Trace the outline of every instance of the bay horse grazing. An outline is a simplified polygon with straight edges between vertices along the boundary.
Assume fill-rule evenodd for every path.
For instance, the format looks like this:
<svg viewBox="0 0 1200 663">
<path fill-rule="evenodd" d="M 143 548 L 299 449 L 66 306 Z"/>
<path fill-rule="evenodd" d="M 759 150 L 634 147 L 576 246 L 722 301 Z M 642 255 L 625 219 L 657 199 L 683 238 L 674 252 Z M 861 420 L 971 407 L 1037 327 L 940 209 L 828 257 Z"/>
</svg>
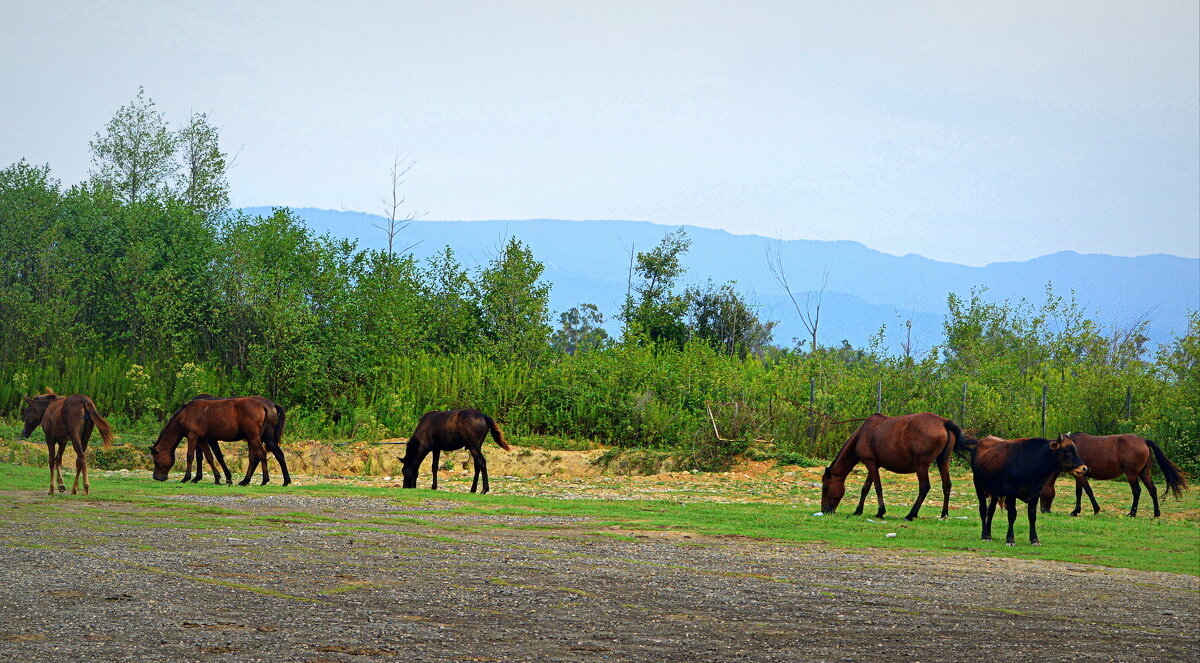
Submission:
<svg viewBox="0 0 1200 663">
<path fill-rule="evenodd" d="M 1055 440 L 1032 438 L 1008 440 L 990 436 L 968 444 L 956 445 L 956 450 L 964 450 L 969 452 L 982 526 L 981 539 L 990 542 L 992 521 L 998 500 L 1003 497 L 1008 519 L 1006 545 L 1015 545 L 1014 531 L 1017 499 L 1026 502 L 1030 531 L 1029 536 L 1032 546 L 1040 545 L 1036 530 L 1038 498 L 1048 478 L 1067 471 L 1077 477 L 1083 477 L 1090 468 L 1080 459 L 1075 442 L 1061 435 Z"/>
<path fill-rule="evenodd" d="M 232 485 L 231 473 L 219 445 L 219 440 L 194 440 L 188 437 L 185 472 L 181 482 L 199 482 L 202 478 L 203 467 L 200 455 L 207 461 L 214 474 L 215 484 L 221 485 L 221 474 L 216 467 L 218 463 L 223 471 L 226 484 Z M 261 435 L 264 442 L 273 435 L 276 441 L 281 439 L 284 417 L 284 411 L 282 407 L 261 396 L 250 396 L 246 398 L 255 399 L 266 407 L 270 415 L 273 410 L 276 416 L 269 415 Z M 229 399 L 204 393 L 196 396 L 191 400 L 225 400 Z M 192 476 L 192 465 L 194 457 L 196 461 L 196 475 Z"/>
<path fill-rule="evenodd" d="M 32 398 L 22 396 L 27 405 L 22 414 L 24 426 L 20 437 L 24 440 L 40 425 L 43 429 L 48 450 L 50 471 L 50 485 L 48 494 L 53 495 L 56 479 L 60 493 L 66 490 L 61 474 L 62 458 L 68 439 L 71 443 L 76 456 L 76 474 L 71 493 L 76 495 L 81 473 L 83 480 L 84 495 L 88 495 L 90 491 L 86 459 L 86 450 L 93 426 L 100 431 L 106 449 L 110 447 L 113 437 L 112 429 L 108 423 L 98 412 L 89 396 L 79 394 L 63 397 L 48 388 L 47 393 Z"/>
<path fill-rule="evenodd" d="M 271 450 L 279 463 L 284 476 L 283 486 L 290 485 L 290 475 L 279 443 L 284 425 L 284 409 L 263 396 L 216 398 L 202 394 L 185 404 L 169 419 L 154 445 L 149 448 L 155 464 L 154 480 L 165 481 L 174 462 L 175 452 L 184 436 L 189 440 L 189 457 L 197 446 L 207 445 L 219 451 L 218 441 L 246 440 L 249 448 L 249 464 L 246 476 L 238 485 L 247 486 L 258 465 L 262 464 L 262 485 L 269 482 L 266 450 Z"/>
<path fill-rule="evenodd" d="M 476 409 L 457 410 L 429 412 L 423 415 L 409 440 L 403 458 L 402 476 L 404 488 L 415 488 L 420 464 L 428 454 L 432 452 L 433 489 L 437 490 L 437 476 L 441 451 L 453 451 L 465 447 L 472 456 L 475 473 L 470 492 L 475 493 L 481 474 L 483 479 L 482 494 L 490 492 L 486 460 L 481 451 L 481 447 L 489 432 L 498 445 L 506 451 L 511 450 L 500 428 L 491 417 Z"/>
<path fill-rule="evenodd" d="M 930 488 L 929 467 L 936 461 L 940 472 L 944 497 L 941 518 L 947 518 L 951 481 L 948 466 L 952 449 L 964 439 L 961 430 L 952 420 L 927 412 L 893 417 L 873 414 L 848 439 L 831 465 L 826 468 L 822 480 L 822 512 L 833 514 L 844 494 L 846 477 L 860 461 L 866 466 L 868 477 L 862 489 L 859 503 L 854 515 L 861 515 L 867 495 L 874 484 L 879 507 L 876 518 L 883 518 L 885 510 L 879 473 L 880 468 L 902 474 L 917 473 L 920 493 L 905 519 L 910 521 L 915 519 Z"/>
<path fill-rule="evenodd" d="M 1098 514 L 1100 510 L 1089 483 L 1089 477 L 1102 480 L 1113 479 L 1124 474 L 1131 488 L 1133 499 L 1128 517 L 1136 517 L 1141 490 L 1139 480 L 1144 483 L 1153 501 L 1154 517 L 1160 517 L 1158 493 L 1151 474 L 1151 457 L 1156 460 L 1166 482 L 1169 492 L 1178 499 L 1187 485 L 1186 477 L 1166 456 L 1156 442 L 1133 434 L 1097 436 L 1080 433 L 1071 433 L 1066 436 L 1074 441 L 1080 456 L 1090 469 L 1087 477 L 1076 477 L 1076 505 L 1070 516 L 1078 516 L 1081 511 L 1081 493 L 1085 490 L 1093 507 L 1094 514 Z M 1058 475 L 1054 474 L 1046 483 L 1041 494 L 1041 511 L 1048 514 L 1055 495 L 1054 483 Z"/>
</svg>

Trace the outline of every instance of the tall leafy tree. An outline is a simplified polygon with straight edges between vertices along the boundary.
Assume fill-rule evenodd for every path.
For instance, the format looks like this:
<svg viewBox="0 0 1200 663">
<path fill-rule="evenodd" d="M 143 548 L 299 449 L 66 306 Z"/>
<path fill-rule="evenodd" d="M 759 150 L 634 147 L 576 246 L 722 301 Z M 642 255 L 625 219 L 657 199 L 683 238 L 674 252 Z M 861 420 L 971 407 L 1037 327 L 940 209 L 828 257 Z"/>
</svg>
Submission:
<svg viewBox="0 0 1200 663">
<path fill-rule="evenodd" d="M 89 144 L 92 152 L 92 178 L 112 188 L 122 202 L 133 204 L 164 193 L 172 183 L 177 167 L 174 160 L 177 138 L 169 129 L 162 113 L 156 110 L 154 101 L 145 96 L 144 88 L 139 87 L 138 96 L 127 105 L 119 108 L 102 133 L 98 132 Z"/>
<path fill-rule="evenodd" d="M 594 304 L 584 303 L 560 314 L 559 319 L 560 325 L 551 338 L 551 346 L 556 350 L 563 353 L 573 355 L 579 352 L 585 352 L 603 348 L 610 343 L 609 333 L 603 328 L 604 316 Z"/>
<path fill-rule="evenodd" d="M 177 174 L 177 190 L 180 197 L 191 207 L 209 219 L 215 219 L 229 208 L 229 185 L 226 177 L 227 155 L 220 150 L 218 129 L 211 124 L 205 113 L 193 113 L 187 124 L 182 127 L 176 135 L 181 168 Z"/>
<path fill-rule="evenodd" d="M 664 237 L 652 251 L 637 253 L 631 276 L 630 292 L 626 297 L 621 316 L 626 325 L 625 341 L 647 341 L 680 347 L 687 341 L 688 329 L 685 319 L 688 307 L 687 297 L 674 292 L 675 283 L 685 270 L 680 260 L 690 247 L 691 242 L 684 229 L 680 228 Z"/>
<path fill-rule="evenodd" d="M 761 354 L 770 342 L 777 322 L 771 321 L 761 321 L 751 305 L 736 290 L 733 283 L 727 283 L 717 287 L 710 280 L 704 289 L 690 289 L 687 294 L 690 304 L 691 332 L 693 338 L 707 342 L 726 354 L 745 357 L 747 353 Z"/>
<path fill-rule="evenodd" d="M 499 356 L 532 359 L 547 347 L 550 285 L 540 279 L 545 266 L 535 259 L 529 247 L 515 239 L 510 239 L 496 258 L 480 270 L 478 280 L 479 299 L 485 332 L 492 348 Z"/>
</svg>

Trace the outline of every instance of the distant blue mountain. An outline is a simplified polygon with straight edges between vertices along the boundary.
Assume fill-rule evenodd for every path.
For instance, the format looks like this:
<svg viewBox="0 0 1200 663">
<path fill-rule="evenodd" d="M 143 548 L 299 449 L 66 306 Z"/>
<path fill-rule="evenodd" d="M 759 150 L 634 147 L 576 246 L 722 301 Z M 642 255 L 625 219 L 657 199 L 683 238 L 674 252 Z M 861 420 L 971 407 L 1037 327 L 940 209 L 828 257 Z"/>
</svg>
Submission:
<svg viewBox="0 0 1200 663">
<path fill-rule="evenodd" d="M 818 290 L 824 273 L 829 272 L 822 308 L 818 340 L 823 344 L 849 343 L 861 347 L 883 325 L 887 326 L 886 344 L 894 350 L 902 339 L 905 319 L 912 318 L 914 346 L 925 350 L 939 340 L 949 292 L 967 296 L 972 287 L 988 287 L 987 298 L 997 300 L 1024 298 L 1039 306 L 1044 300 L 1047 282 L 1063 297 L 1074 291 L 1079 301 L 1104 325 L 1124 325 L 1149 311 L 1149 336 L 1161 343 L 1186 329 L 1186 311 L 1200 309 L 1200 260 L 1160 254 L 1130 258 L 1065 251 L 1021 262 L 992 263 L 981 268 L 936 261 L 915 255 L 897 256 L 876 251 L 854 241 L 773 240 L 757 235 L 735 235 L 726 231 L 684 226 L 693 243 L 683 262 L 687 270 L 683 284 L 732 281 L 758 305 L 764 317 L 779 321 L 774 341 L 785 346 L 806 333 L 794 306 L 769 272 L 766 256 L 767 245 L 777 246 L 794 293 L 803 307 L 806 293 Z M 397 249 L 411 245 L 414 256 L 424 259 L 450 245 L 465 266 L 487 263 L 510 236 L 522 240 L 546 266 L 544 278 L 553 285 L 550 305 L 558 312 L 585 302 L 596 304 L 610 322 L 614 320 L 626 291 L 631 250 L 646 251 L 677 227 L 634 221 L 574 221 L 539 219 L 499 221 L 415 221 L 397 238 Z M 292 210 L 315 231 L 357 240 L 360 248 L 386 248 L 386 237 L 374 226 L 385 219 L 364 213 L 303 208 Z M 250 214 L 269 214 L 272 208 L 256 207 L 242 210 Z"/>
</svg>

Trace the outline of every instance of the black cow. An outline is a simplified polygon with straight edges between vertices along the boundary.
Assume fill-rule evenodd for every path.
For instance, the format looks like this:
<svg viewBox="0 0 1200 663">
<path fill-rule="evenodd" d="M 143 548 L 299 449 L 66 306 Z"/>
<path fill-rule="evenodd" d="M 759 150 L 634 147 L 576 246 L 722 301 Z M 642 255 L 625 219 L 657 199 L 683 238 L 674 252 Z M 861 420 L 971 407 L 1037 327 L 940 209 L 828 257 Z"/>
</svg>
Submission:
<svg viewBox="0 0 1200 663">
<path fill-rule="evenodd" d="M 1089 470 L 1080 458 L 1073 441 L 1060 435 L 1056 440 L 1037 438 L 1006 440 L 994 437 L 987 437 L 975 443 L 956 447 L 969 449 L 982 526 L 982 540 L 990 541 L 992 520 L 998 498 L 1004 498 L 1008 516 L 1007 545 L 1015 545 L 1013 526 L 1016 518 L 1016 499 L 1028 503 L 1028 514 L 1031 544 L 1037 546 L 1039 542 L 1036 531 L 1036 516 L 1039 496 L 1048 478 L 1059 473 L 1069 473 L 1077 477 L 1083 477 Z"/>
</svg>

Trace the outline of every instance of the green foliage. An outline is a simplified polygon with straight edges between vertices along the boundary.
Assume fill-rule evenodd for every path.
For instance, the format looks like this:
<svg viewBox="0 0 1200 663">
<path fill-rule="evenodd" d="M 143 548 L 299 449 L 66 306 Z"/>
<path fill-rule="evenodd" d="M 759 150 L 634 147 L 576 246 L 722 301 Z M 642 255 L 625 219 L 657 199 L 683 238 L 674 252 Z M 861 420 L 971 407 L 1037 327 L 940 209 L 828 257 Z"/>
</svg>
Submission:
<svg viewBox="0 0 1200 663">
<path fill-rule="evenodd" d="M 585 303 L 560 314 L 560 327 L 554 333 L 550 341 L 552 348 L 559 352 L 573 355 L 577 353 L 595 350 L 608 346 L 611 340 L 607 332 L 603 327 L 604 316 L 594 304 Z"/>
</svg>

